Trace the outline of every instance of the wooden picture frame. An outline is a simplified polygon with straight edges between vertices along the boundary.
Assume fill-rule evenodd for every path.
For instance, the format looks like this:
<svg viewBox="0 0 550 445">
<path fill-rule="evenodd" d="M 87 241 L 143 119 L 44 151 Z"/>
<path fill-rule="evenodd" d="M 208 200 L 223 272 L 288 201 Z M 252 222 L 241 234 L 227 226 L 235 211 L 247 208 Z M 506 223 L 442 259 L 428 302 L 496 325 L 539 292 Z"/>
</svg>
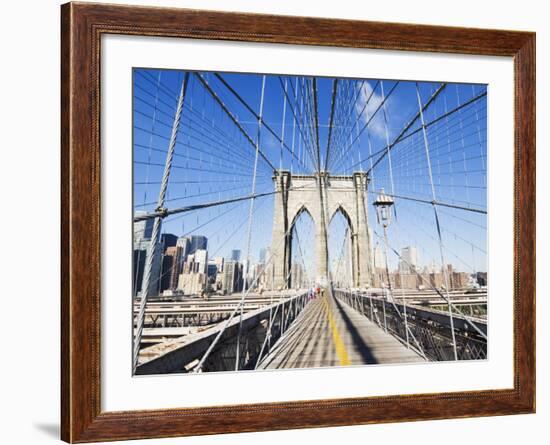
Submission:
<svg viewBox="0 0 550 445">
<path fill-rule="evenodd" d="M 61 7 L 61 86 L 61 142 L 62 154 L 61 173 L 61 299 L 61 438 L 68 442 L 84 442 L 330 426 L 531 413 L 535 412 L 535 33 L 523 32 L 279 16 L 69 2 Z M 514 388 L 510 389 L 274 403 L 120 412 L 102 412 L 100 401 L 100 179 L 100 72 L 101 38 L 103 34 L 176 37 L 273 43 L 505 56 L 514 57 L 515 86 L 514 299 Z"/>
</svg>

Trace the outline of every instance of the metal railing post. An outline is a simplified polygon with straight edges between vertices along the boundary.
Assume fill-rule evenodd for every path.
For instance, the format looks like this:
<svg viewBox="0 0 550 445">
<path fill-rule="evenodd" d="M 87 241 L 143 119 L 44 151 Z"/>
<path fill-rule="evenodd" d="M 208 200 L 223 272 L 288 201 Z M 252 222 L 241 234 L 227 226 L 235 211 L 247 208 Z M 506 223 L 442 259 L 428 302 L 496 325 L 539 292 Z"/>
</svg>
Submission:
<svg viewBox="0 0 550 445">
<path fill-rule="evenodd" d="M 386 300 L 383 300 L 385 301 L 382 301 L 383 310 L 384 324 L 384 329 L 387 334 L 387 327 L 386 310 Z M 387 293 L 386 295 L 386 299 L 387 299 Z"/>
<path fill-rule="evenodd" d="M 374 314 L 372 300 L 372 296 L 369 295 L 370 304 L 371 316 L 371 321 L 374 322 Z"/>
</svg>

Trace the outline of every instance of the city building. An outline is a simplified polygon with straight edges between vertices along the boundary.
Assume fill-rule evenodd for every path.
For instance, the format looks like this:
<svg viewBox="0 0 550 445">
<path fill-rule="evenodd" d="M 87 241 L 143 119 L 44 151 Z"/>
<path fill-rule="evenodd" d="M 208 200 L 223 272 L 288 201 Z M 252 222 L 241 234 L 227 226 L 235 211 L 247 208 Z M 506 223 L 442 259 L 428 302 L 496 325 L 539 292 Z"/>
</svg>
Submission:
<svg viewBox="0 0 550 445">
<path fill-rule="evenodd" d="M 215 257 L 208 263 L 213 263 L 216 267 L 216 273 L 214 277 L 213 284 L 215 289 L 217 290 L 221 290 L 222 288 L 223 275 L 225 260 L 223 257 Z"/>
<path fill-rule="evenodd" d="M 265 268 L 265 264 L 260 262 L 260 263 L 252 265 L 250 274 L 251 278 L 250 281 L 250 285 L 257 288 L 265 289 L 263 273 Z"/>
<path fill-rule="evenodd" d="M 196 272 L 203 273 L 207 274 L 208 268 L 208 253 L 206 249 L 197 249 L 194 253 L 194 261 L 196 265 Z"/>
<path fill-rule="evenodd" d="M 441 289 L 446 287 L 446 283 L 447 281 L 449 290 L 458 290 L 471 287 L 470 273 L 455 271 L 452 265 L 448 264 L 445 269 L 441 269 L 437 270 L 434 265 L 425 268 L 421 275 L 422 279 L 419 284 L 426 288 L 434 288 Z"/>
<path fill-rule="evenodd" d="M 185 272 L 179 275 L 178 288 L 186 295 L 201 295 L 205 289 L 207 284 L 207 275 L 204 273 Z"/>
<path fill-rule="evenodd" d="M 151 272 L 149 282 L 148 295 L 158 295 L 160 288 L 160 278 L 162 263 L 162 244 L 158 242 L 153 249 L 150 249 L 151 239 L 154 222 L 154 218 L 148 219 L 133 223 L 133 227 L 134 231 L 133 236 L 133 295 L 141 295 L 143 291 L 145 276 L 145 267 L 149 254 L 153 254 Z M 143 211 L 136 211 L 134 215 L 139 216 L 148 213 Z"/>
<path fill-rule="evenodd" d="M 207 266 L 207 275 L 209 278 L 213 277 L 215 278 L 217 274 L 218 270 L 216 263 L 212 260 L 209 260 Z"/>
<path fill-rule="evenodd" d="M 193 235 L 188 237 L 189 241 L 189 250 L 186 254 L 193 254 L 198 250 L 207 250 L 207 247 L 208 241 L 207 237 L 199 235 Z"/>
<path fill-rule="evenodd" d="M 169 247 L 171 247 L 176 246 L 178 238 L 177 236 L 169 233 L 163 233 L 161 236 L 161 243 L 163 244 L 164 248 L 165 249 Z"/>
<path fill-rule="evenodd" d="M 181 263 L 182 248 L 177 246 L 170 246 L 165 249 L 165 251 L 162 263 L 161 282 L 161 291 L 168 290 L 174 290 L 178 287 L 179 271 L 179 266 Z"/>
<path fill-rule="evenodd" d="M 476 275 L 476 280 L 479 286 L 487 286 L 487 280 L 488 276 L 487 272 L 477 272 Z"/>
<path fill-rule="evenodd" d="M 417 248 L 409 246 L 401 249 L 401 258 L 399 262 L 398 267 L 401 273 L 407 274 L 411 274 L 418 270 L 418 257 Z"/>
<path fill-rule="evenodd" d="M 149 253 L 150 239 L 142 239 L 140 240 L 134 241 L 133 258 L 133 285 L 134 295 L 141 295 L 143 290 L 145 275 L 145 267 Z M 152 266 L 149 283 L 148 294 L 150 296 L 155 296 L 159 294 L 160 286 L 160 279 L 162 264 L 162 245 L 158 242 L 153 252 Z"/>
<path fill-rule="evenodd" d="M 438 267 L 435 263 L 435 261 L 432 261 L 432 263 L 428 265 L 424 266 L 423 270 L 422 268 L 422 273 L 425 274 L 435 273 L 438 271 Z"/>
<path fill-rule="evenodd" d="M 193 254 L 198 250 L 207 250 L 207 246 L 208 242 L 207 237 L 200 235 L 194 235 L 192 236 L 182 236 L 177 239 L 176 245 L 182 248 L 182 253 L 184 260 L 188 255 Z"/>
<path fill-rule="evenodd" d="M 182 290 L 184 294 L 199 295 L 205 290 L 208 280 L 208 254 L 206 249 L 197 249 L 194 253 L 188 254 L 183 265 L 182 273 L 179 276 L 177 287 Z"/>
<path fill-rule="evenodd" d="M 189 238 L 185 236 L 181 237 L 178 237 L 178 238 L 176 242 L 176 246 L 182 248 L 182 253 L 184 256 L 184 258 L 186 258 L 189 252 L 188 253 L 189 247 Z"/>
<path fill-rule="evenodd" d="M 217 256 L 219 257 L 214 257 L 212 261 L 213 261 L 217 268 L 217 273 L 223 272 L 225 259 L 222 257 L 221 257 Z"/>
<path fill-rule="evenodd" d="M 266 248 L 261 248 L 259 251 L 259 263 L 264 264 L 265 264 L 266 260 L 267 250 Z"/>
<path fill-rule="evenodd" d="M 133 223 L 134 237 L 133 235 L 134 242 L 145 239 L 151 239 L 154 222 L 154 218 L 147 219 L 136 222 Z M 135 212 L 135 216 L 144 216 L 148 212 L 139 210 Z"/>
<path fill-rule="evenodd" d="M 190 273 L 200 273 L 207 274 L 208 259 L 208 255 L 207 250 L 199 249 L 194 252 L 194 253 L 187 255 L 184 265 L 184 271 Z"/>
<path fill-rule="evenodd" d="M 395 289 L 418 289 L 421 281 L 419 277 L 416 273 L 405 273 L 399 272 L 401 273 L 395 273 L 393 279 L 394 277 Z"/>
<path fill-rule="evenodd" d="M 189 238 L 184 236 L 185 237 L 180 237 L 177 239 L 176 246 L 177 247 L 181 248 L 180 263 L 179 261 L 178 268 L 178 275 L 182 273 L 184 263 L 189 253 L 189 247 L 190 245 Z"/>
<path fill-rule="evenodd" d="M 449 285 L 450 289 L 456 290 L 461 289 L 468 288 L 470 285 L 470 274 L 463 272 L 459 272 L 454 270 L 452 265 L 448 264 L 448 273 Z"/>
<path fill-rule="evenodd" d="M 222 292 L 225 294 L 229 294 L 241 291 L 243 286 L 243 272 L 242 265 L 238 262 L 229 260 L 225 262 L 224 267 L 222 283 Z"/>
<path fill-rule="evenodd" d="M 237 249 L 231 251 L 231 261 L 234 261 L 239 262 L 241 258 L 241 250 Z"/>
<path fill-rule="evenodd" d="M 133 282 L 132 287 L 133 291 L 133 295 L 138 295 L 141 291 L 143 281 L 143 277 L 145 264 L 149 242 L 144 240 L 138 242 L 134 241 L 133 252 L 133 274 L 132 278 Z"/>
</svg>

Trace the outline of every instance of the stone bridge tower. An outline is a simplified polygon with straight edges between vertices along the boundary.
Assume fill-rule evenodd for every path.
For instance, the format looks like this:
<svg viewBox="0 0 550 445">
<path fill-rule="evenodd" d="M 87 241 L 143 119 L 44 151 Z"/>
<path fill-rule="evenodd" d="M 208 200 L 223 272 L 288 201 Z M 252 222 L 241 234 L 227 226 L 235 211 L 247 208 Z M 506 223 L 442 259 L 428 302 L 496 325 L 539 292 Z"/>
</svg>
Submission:
<svg viewBox="0 0 550 445">
<path fill-rule="evenodd" d="M 313 220 L 315 228 L 315 243 L 310 252 L 315 255 L 317 265 L 316 278 L 317 284 L 326 285 L 329 278 L 327 233 L 330 222 L 338 210 L 341 212 L 347 221 L 351 238 L 353 286 L 358 287 L 367 287 L 371 285 L 372 272 L 371 249 L 367 218 L 366 194 L 368 179 L 366 173 L 357 172 L 350 176 L 333 176 L 324 172 L 319 175 L 292 175 L 289 171 L 281 170 L 276 172 L 273 178 L 276 192 L 274 200 L 274 215 L 271 250 L 273 257 L 272 264 L 273 288 L 283 288 L 292 284 L 289 272 L 291 265 L 292 230 L 297 219 L 302 212 L 308 212 Z"/>
</svg>

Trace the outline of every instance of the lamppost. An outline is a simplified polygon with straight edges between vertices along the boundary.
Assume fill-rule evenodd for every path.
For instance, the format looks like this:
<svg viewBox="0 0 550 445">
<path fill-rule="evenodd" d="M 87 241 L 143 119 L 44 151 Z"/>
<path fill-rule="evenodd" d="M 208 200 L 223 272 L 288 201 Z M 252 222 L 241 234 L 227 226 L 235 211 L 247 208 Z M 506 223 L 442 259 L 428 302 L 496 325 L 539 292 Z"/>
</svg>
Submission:
<svg viewBox="0 0 550 445">
<path fill-rule="evenodd" d="M 387 229 L 391 221 L 391 208 L 394 204 L 393 198 L 385 194 L 383 187 L 373 204 L 376 210 L 377 218 L 378 223 L 383 226 L 384 238 L 384 248 L 385 266 L 387 281 L 387 288 L 393 302 L 393 297 L 388 262 L 388 250 Z M 384 327 L 387 332 L 386 311 L 386 306 L 384 301 L 383 303 Z M 387 294 L 385 299 L 388 300 Z"/>
<path fill-rule="evenodd" d="M 387 286 L 391 294 L 392 290 L 388 262 L 388 246 L 387 229 L 391 222 L 391 208 L 394 204 L 393 198 L 385 194 L 383 187 L 373 203 L 376 209 L 377 219 L 378 223 L 383 226 L 384 240 L 384 247 L 385 265 L 387 280 Z"/>
<path fill-rule="evenodd" d="M 373 204 L 376 207 L 378 223 L 383 226 L 384 236 L 384 251 L 386 272 L 389 292 L 393 303 L 394 301 L 388 265 L 388 246 L 387 229 L 391 221 L 391 208 L 394 204 L 393 198 L 385 194 L 383 187 Z M 404 294 L 403 290 L 403 312 L 405 324 L 406 345 L 409 349 L 409 331 L 407 315 L 406 303 Z M 402 290 L 403 288 L 403 282 L 400 269 L 399 270 L 400 284 Z"/>
</svg>

